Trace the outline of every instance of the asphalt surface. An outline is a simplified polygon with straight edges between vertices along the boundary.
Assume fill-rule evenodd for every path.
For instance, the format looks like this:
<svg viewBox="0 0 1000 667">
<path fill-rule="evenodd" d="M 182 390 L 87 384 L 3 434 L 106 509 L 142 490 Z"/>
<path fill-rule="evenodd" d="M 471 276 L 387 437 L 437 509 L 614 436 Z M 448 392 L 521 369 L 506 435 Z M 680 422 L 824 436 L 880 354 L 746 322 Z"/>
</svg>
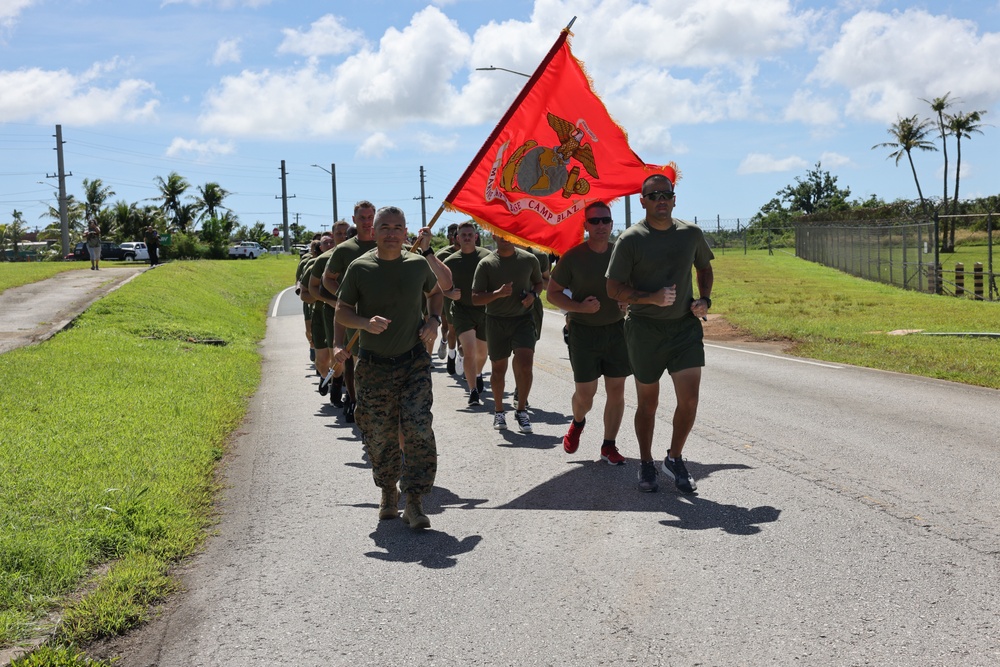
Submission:
<svg viewBox="0 0 1000 667">
<path fill-rule="evenodd" d="M 579 453 L 562 452 L 572 380 L 557 316 L 547 312 L 531 397 L 534 435 L 494 431 L 488 408 L 467 409 L 464 382 L 435 368 L 435 428 L 441 460 L 436 489 L 424 502 L 434 527 L 414 533 L 399 520 L 377 521 L 378 498 L 356 428 L 315 391 L 317 379 L 307 359 L 300 304 L 289 290 L 276 298 L 263 345 L 264 379 L 244 423 L 232 439 L 215 534 L 178 574 L 185 589 L 157 610 L 156 619 L 129 635 L 92 648 L 123 667 L 213 665 L 910 665 L 1000 665 L 1000 518 L 999 391 L 784 356 L 763 346 L 709 342 L 699 417 L 685 452 L 700 489 L 696 496 L 681 496 L 662 476 L 659 494 L 637 492 L 632 389 L 618 444 L 630 461 L 619 468 L 598 462 L 602 401 L 592 410 Z M 61 329 L 94 300 L 144 269 L 140 266 L 83 271 L 0 293 L 0 350 L 41 340 Z M 664 456 L 673 397 L 664 387 L 654 453 Z"/>
<path fill-rule="evenodd" d="M 378 499 L 357 429 L 317 394 L 296 297 L 287 291 L 275 306 L 263 344 L 264 378 L 225 461 L 225 482 L 215 534 L 179 574 L 184 588 L 142 629 L 102 646 L 120 667 L 223 665 L 999 665 L 1000 457 L 997 422 L 1000 392 L 877 371 L 790 358 L 755 346 L 709 344 L 698 420 L 685 451 L 700 493 L 683 497 L 662 476 L 659 494 L 637 492 L 632 389 L 618 444 L 630 461 L 616 468 L 598 462 L 602 403 L 598 399 L 576 455 L 561 449 L 573 384 L 557 316 L 547 312 L 530 401 L 535 434 L 494 431 L 488 408 L 467 409 L 464 385 L 436 361 L 434 423 L 440 457 L 437 485 L 424 504 L 434 526 L 421 533 L 399 521 L 377 521 Z M 670 387 L 663 387 L 654 454 L 664 456 L 673 402 Z"/>
<path fill-rule="evenodd" d="M 62 272 L 49 279 L 10 289 L 0 292 L 0 353 L 46 340 L 66 327 L 93 302 L 119 287 L 150 267 L 140 264 L 106 266 L 98 271 L 90 270 L 88 262 L 79 262 L 80 269 Z"/>
</svg>

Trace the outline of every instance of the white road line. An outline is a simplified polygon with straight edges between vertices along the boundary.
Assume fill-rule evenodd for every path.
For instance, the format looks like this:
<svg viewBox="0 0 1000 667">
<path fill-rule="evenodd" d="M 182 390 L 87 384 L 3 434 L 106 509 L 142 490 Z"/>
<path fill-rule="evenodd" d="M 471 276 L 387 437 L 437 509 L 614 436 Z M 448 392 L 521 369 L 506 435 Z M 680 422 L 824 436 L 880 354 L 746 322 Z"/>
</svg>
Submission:
<svg viewBox="0 0 1000 667">
<path fill-rule="evenodd" d="M 275 300 L 273 309 L 272 310 L 271 317 L 276 317 L 277 313 L 281 300 L 285 293 L 296 288 L 293 286 L 287 288 L 281 292 Z"/>
<path fill-rule="evenodd" d="M 736 348 L 728 347 L 705 343 L 706 347 L 713 347 L 719 349 L 743 353 L 760 356 L 768 357 L 781 360 L 818 366 L 833 369 L 840 369 L 844 367 L 812 361 L 790 357 L 757 352 Z"/>
</svg>

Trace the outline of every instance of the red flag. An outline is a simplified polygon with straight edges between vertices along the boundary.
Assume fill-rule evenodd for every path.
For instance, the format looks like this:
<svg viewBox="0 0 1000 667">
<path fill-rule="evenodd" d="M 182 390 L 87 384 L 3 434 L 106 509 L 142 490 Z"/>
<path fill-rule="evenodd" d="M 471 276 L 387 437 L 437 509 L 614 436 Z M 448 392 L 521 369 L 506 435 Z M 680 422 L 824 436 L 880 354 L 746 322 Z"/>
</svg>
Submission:
<svg viewBox="0 0 1000 667">
<path fill-rule="evenodd" d="M 569 30 L 565 29 L 444 202 L 446 208 L 469 215 L 490 232 L 516 242 L 522 242 L 559 255 L 583 240 L 583 213 L 587 204 L 598 199 L 610 204 L 617 197 L 640 192 L 642 180 L 654 173 L 662 173 L 675 183 L 678 175 L 674 164 L 663 166 L 645 164 L 629 147 L 625 131 L 612 119 L 593 88 L 582 66 L 571 54 L 568 40 Z"/>
</svg>

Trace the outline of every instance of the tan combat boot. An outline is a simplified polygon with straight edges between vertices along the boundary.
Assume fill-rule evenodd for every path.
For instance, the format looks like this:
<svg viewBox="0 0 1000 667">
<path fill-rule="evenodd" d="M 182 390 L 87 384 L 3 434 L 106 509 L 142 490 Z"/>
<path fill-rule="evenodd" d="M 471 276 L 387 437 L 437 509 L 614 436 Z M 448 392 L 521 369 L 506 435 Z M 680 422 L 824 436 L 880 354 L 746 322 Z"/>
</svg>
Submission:
<svg viewBox="0 0 1000 667">
<path fill-rule="evenodd" d="M 429 519 L 424 513 L 422 509 L 420 495 L 411 493 L 408 496 L 405 508 L 403 514 L 403 520 L 408 523 L 411 528 L 416 529 L 422 529 L 429 528 L 431 524 Z"/>
<path fill-rule="evenodd" d="M 379 519 L 382 520 L 394 519 L 398 517 L 398 510 L 399 492 L 395 486 L 390 489 L 382 489 L 382 496 L 379 509 Z"/>
</svg>

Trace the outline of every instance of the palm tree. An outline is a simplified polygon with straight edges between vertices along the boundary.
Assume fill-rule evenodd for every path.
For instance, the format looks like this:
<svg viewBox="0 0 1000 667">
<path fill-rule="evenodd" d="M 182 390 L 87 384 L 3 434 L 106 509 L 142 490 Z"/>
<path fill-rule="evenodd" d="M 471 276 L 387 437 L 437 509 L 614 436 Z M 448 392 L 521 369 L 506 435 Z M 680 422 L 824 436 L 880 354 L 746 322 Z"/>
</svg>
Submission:
<svg viewBox="0 0 1000 667">
<path fill-rule="evenodd" d="M 19 244 L 26 230 L 23 219 L 23 214 L 15 209 L 12 213 L 12 221 L 5 226 L 4 235 L 4 242 L 8 241 L 12 244 L 13 252 L 13 257 L 12 261 L 16 261 L 18 257 Z M 0 246 L 0 254 L 7 254 Z"/>
<path fill-rule="evenodd" d="M 945 112 L 951 105 L 953 101 L 949 101 L 950 91 L 942 97 L 938 97 L 931 100 L 921 99 L 928 103 L 937 116 L 937 123 L 942 145 L 943 159 L 944 163 L 943 178 L 943 211 L 947 212 L 948 208 L 948 163 L 947 144 L 946 139 L 948 135 L 948 129 L 945 120 L 946 116 Z"/>
<path fill-rule="evenodd" d="M 172 223 L 181 233 L 186 233 L 195 226 L 197 220 L 196 205 L 192 203 L 180 205 L 174 213 Z"/>
<path fill-rule="evenodd" d="M 877 144 L 871 148 L 890 148 L 895 149 L 886 159 L 894 158 L 897 166 L 904 152 L 908 159 L 918 192 L 922 208 L 927 214 L 927 205 L 921 189 L 912 156 L 912 150 L 917 149 L 927 151 L 937 150 L 933 143 L 925 139 L 929 130 L 928 126 L 930 121 L 920 119 L 916 115 L 908 117 L 897 117 L 897 121 L 887 130 L 895 141 Z"/>
<path fill-rule="evenodd" d="M 986 111 L 982 110 L 967 112 L 960 112 L 948 116 L 948 129 L 956 138 L 957 153 L 956 160 L 956 175 L 953 202 L 953 213 L 958 214 L 959 187 L 961 158 L 961 142 L 963 138 L 971 139 L 972 133 L 983 134 L 981 120 Z"/>
<path fill-rule="evenodd" d="M 105 186 L 100 178 L 91 180 L 84 178 L 82 182 L 84 197 L 86 217 L 89 218 L 96 216 L 104 205 L 105 201 L 116 193 L 112 190 L 110 186 Z"/>
<path fill-rule="evenodd" d="M 81 234 L 84 229 L 85 213 L 85 204 L 80 202 L 75 199 L 74 195 L 68 194 L 66 197 L 66 203 L 68 227 L 71 234 Z M 54 228 L 61 231 L 61 215 L 58 206 L 49 205 L 47 211 L 38 217 L 43 218 L 48 218 L 53 221 L 47 228 Z"/>
<path fill-rule="evenodd" d="M 229 211 L 226 207 L 222 206 L 222 202 L 230 193 L 224 189 L 217 183 L 210 182 L 198 188 L 199 196 L 194 198 L 194 204 L 196 209 L 199 213 L 199 220 L 215 218 L 217 210 Z"/>
<path fill-rule="evenodd" d="M 170 214 L 176 223 L 182 205 L 181 198 L 186 190 L 190 187 L 188 182 L 181 176 L 175 172 L 171 172 L 165 180 L 158 175 L 154 180 L 160 191 L 160 196 L 155 198 L 162 201 L 161 210 Z"/>
</svg>

